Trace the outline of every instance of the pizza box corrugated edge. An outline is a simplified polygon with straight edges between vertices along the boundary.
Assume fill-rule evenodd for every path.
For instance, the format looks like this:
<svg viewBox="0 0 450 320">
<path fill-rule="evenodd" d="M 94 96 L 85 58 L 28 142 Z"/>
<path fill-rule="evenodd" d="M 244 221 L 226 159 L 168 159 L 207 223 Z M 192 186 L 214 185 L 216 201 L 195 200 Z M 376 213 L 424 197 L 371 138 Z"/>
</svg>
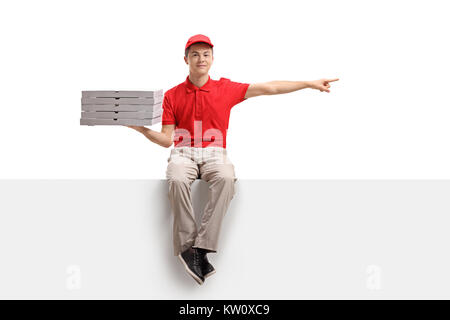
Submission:
<svg viewBox="0 0 450 320">
<path fill-rule="evenodd" d="M 123 125 L 146 126 L 150 126 L 158 123 L 161 122 L 162 116 L 160 116 L 155 118 L 149 119 L 116 119 L 118 120 L 110 119 L 80 119 L 80 125 L 86 125 L 90 126 L 101 125 Z"/>
<path fill-rule="evenodd" d="M 156 98 L 81 98 L 81 104 L 130 104 L 147 105 L 151 105 L 156 104 L 160 102 L 162 102 L 163 98 L 158 97 Z"/>
<path fill-rule="evenodd" d="M 151 98 L 163 96 L 164 93 L 162 89 L 151 91 L 140 91 L 118 90 L 119 91 L 111 90 L 86 90 L 82 91 L 82 98 L 97 97 L 115 97 L 113 98 L 120 97 L 149 97 Z"/>
<path fill-rule="evenodd" d="M 162 109 L 162 102 L 157 104 L 151 105 L 141 105 L 133 104 L 135 105 L 123 104 L 117 104 L 119 105 L 112 104 L 96 105 L 86 104 L 82 104 L 81 110 L 84 111 L 135 111 L 133 112 L 142 111 L 156 111 Z"/>
<path fill-rule="evenodd" d="M 94 119 L 111 119 L 115 118 L 120 119 L 139 119 L 154 118 L 162 115 L 162 110 L 155 112 L 148 112 L 142 111 L 134 112 L 122 111 L 118 112 L 110 111 L 112 112 L 106 111 L 95 111 L 81 112 L 81 118 L 85 119 L 89 118 Z"/>
</svg>

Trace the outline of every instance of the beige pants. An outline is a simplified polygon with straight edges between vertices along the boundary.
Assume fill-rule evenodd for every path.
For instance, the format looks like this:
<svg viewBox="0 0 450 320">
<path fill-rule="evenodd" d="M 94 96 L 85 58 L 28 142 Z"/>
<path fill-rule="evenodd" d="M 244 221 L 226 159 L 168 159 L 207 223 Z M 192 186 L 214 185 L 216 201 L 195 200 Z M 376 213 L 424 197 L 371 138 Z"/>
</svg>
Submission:
<svg viewBox="0 0 450 320">
<path fill-rule="evenodd" d="M 234 167 L 227 155 L 227 150 L 221 147 L 208 147 L 204 148 L 190 147 L 175 147 L 171 151 L 166 172 L 169 189 L 168 196 L 174 217 L 173 224 L 173 244 L 175 256 L 192 246 L 206 249 L 212 252 L 217 252 L 219 234 L 223 218 L 235 193 L 235 184 L 236 180 Z M 208 200 L 201 219 L 201 226 L 197 229 L 191 198 L 191 185 L 198 177 L 209 183 L 209 191 Z"/>
</svg>

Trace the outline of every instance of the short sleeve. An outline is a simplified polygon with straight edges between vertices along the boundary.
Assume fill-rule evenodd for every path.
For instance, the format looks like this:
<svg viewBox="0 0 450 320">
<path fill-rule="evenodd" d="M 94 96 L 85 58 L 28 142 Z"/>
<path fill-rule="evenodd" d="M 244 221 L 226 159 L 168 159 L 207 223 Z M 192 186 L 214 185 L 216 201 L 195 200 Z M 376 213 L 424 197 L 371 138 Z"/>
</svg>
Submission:
<svg viewBox="0 0 450 320">
<path fill-rule="evenodd" d="M 223 78 L 222 79 L 224 87 L 224 94 L 227 98 L 230 108 L 230 109 L 237 104 L 241 103 L 242 101 L 246 100 L 245 95 L 250 84 L 248 83 L 243 83 L 231 81 L 229 80 L 231 79 Z"/>
<path fill-rule="evenodd" d="M 164 96 L 162 107 L 163 111 L 162 116 L 162 125 L 176 124 L 176 120 L 175 119 L 173 106 L 169 98 L 169 95 L 166 93 Z"/>
</svg>

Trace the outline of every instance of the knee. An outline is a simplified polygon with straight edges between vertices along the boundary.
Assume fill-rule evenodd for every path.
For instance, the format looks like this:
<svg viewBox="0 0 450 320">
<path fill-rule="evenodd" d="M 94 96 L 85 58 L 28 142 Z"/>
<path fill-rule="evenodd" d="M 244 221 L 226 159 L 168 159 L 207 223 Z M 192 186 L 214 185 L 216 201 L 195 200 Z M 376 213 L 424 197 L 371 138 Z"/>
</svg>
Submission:
<svg viewBox="0 0 450 320">
<path fill-rule="evenodd" d="M 169 184 L 172 185 L 182 185 L 190 183 L 188 178 L 184 167 L 176 164 L 174 163 L 170 163 L 166 171 L 166 178 Z"/>
<path fill-rule="evenodd" d="M 229 191 L 232 195 L 233 198 L 236 192 L 236 188 L 235 183 L 237 179 L 234 175 L 230 174 L 226 175 L 220 175 L 218 178 L 219 183 L 223 186 L 223 188 Z"/>
<path fill-rule="evenodd" d="M 236 177 L 232 174 L 221 174 L 217 176 L 217 180 L 218 180 L 223 183 L 228 184 L 235 184 L 233 183 L 237 180 Z"/>
<path fill-rule="evenodd" d="M 167 176 L 167 180 L 169 184 L 169 185 L 180 186 L 189 185 L 190 183 L 188 179 L 186 177 L 182 176 L 169 176 L 168 178 Z"/>
<path fill-rule="evenodd" d="M 235 175 L 234 166 L 230 165 L 232 166 L 225 166 L 215 174 L 215 179 L 221 182 L 221 183 L 233 185 L 237 179 Z"/>
</svg>

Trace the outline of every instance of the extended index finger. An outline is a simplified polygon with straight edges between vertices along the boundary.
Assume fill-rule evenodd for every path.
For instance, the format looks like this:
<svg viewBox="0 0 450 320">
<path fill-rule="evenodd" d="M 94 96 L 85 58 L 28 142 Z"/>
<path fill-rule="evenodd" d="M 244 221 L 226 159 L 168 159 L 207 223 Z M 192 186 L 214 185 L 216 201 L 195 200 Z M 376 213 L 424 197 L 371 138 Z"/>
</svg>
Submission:
<svg viewBox="0 0 450 320">
<path fill-rule="evenodd" d="M 325 81 L 330 82 L 337 81 L 340 79 L 336 78 L 334 79 L 328 79 Z"/>
</svg>

